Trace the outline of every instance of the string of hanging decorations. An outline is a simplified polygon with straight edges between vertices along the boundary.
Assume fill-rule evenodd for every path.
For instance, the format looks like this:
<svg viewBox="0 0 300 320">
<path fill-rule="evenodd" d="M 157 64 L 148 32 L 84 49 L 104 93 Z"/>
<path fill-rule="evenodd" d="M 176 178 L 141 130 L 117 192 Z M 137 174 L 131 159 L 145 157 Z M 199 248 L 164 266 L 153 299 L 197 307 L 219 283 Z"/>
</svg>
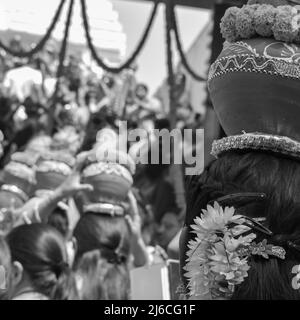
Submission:
<svg viewBox="0 0 300 320">
<path fill-rule="evenodd" d="M 64 63 L 66 56 L 67 51 L 70 28 L 72 20 L 72 17 L 74 5 L 74 0 L 70 0 L 69 9 L 68 8 L 67 18 L 65 23 L 64 34 L 59 54 L 59 62 L 58 67 L 56 73 L 56 83 L 54 91 L 51 97 L 49 102 L 49 106 L 53 106 L 48 109 L 49 111 L 50 118 L 49 119 L 49 132 L 51 133 L 53 129 L 54 121 L 55 107 L 55 103 L 58 96 L 58 94 L 60 87 L 61 78 L 63 74 L 64 67 Z"/>
<path fill-rule="evenodd" d="M 177 48 L 180 55 L 181 62 L 184 67 L 189 74 L 197 81 L 201 82 L 206 80 L 205 78 L 197 74 L 191 67 L 188 62 L 184 52 L 180 36 L 179 32 L 177 19 L 175 9 L 173 5 L 171 9 L 172 10 L 171 15 L 172 15 L 171 20 L 172 18 L 172 26 L 174 31 L 176 43 Z"/>
<path fill-rule="evenodd" d="M 18 51 L 14 50 L 8 46 L 6 45 L 0 40 L 0 48 L 2 49 L 9 54 L 15 57 L 22 58 L 30 58 L 39 52 L 43 50 L 44 47 L 48 41 L 50 39 L 60 17 L 65 3 L 66 3 L 66 0 L 61 0 L 61 1 L 49 26 L 46 32 L 46 33 L 40 41 L 36 44 L 34 48 L 33 48 L 28 51 Z"/>
<path fill-rule="evenodd" d="M 136 48 L 130 57 L 123 64 L 118 67 L 112 67 L 108 66 L 98 54 L 92 40 L 88 19 L 87 12 L 86 0 L 81 0 L 82 15 L 85 32 L 87 43 L 93 58 L 97 63 L 100 67 L 109 72 L 114 73 L 119 73 L 125 69 L 129 69 L 143 48 L 145 44 L 154 22 L 158 7 L 159 3 L 155 2 L 153 9 L 146 27 L 141 39 Z M 200 81 L 206 81 L 206 79 L 195 72 L 191 67 L 186 59 L 181 40 L 178 26 L 176 13 L 173 5 L 171 9 L 170 15 L 166 18 L 170 20 L 170 27 L 174 32 L 175 36 L 176 44 L 180 57 L 182 64 L 186 70 L 195 80 Z"/>
<path fill-rule="evenodd" d="M 60 80 L 62 76 L 64 67 L 64 63 L 66 56 L 68 44 L 68 41 L 70 29 L 72 17 L 74 5 L 74 0 L 70 0 L 70 3 L 65 24 L 64 34 L 59 55 L 59 61 L 58 68 L 56 74 L 57 81 L 54 93 L 54 97 L 55 96 L 59 88 L 60 82 Z"/>
<path fill-rule="evenodd" d="M 175 79 L 173 63 L 172 40 L 172 33 L 173 29 L 172 18 L 172 14 L 174 7 L 172 0 L 166 0 L 165 16 L 166 18 L 166 49 L 167 55 L 168 85 L 169 107 L 169 114 L 171 129 L 176 129 L 176 111 L 175 84 Z M 186 207 L 184 182 L 183 173 L 180 165 L 173 164 L 170 169 L 174 187 L 175 195 L 176 202 L 178 207 L 181 211 L 181 214 L 184 215 Z M 171 154 L 174 154 L 174 150 L 175 146 L 173 140 L 171 140 L 171 147 L 172 151 Z"/>
<path fill-rule="evenodd" d="M 83 23 L 85 31 L 86 40 L 92 56 L 99 66 L 108 72 L 115 73 L 120 73 L 122 70 L 130 68 L 143 48 L 145 44 L 155 19 L 158 7 L 158 2 L 155 3 L 151 14 L 142 37 L 133 53 L 123 64 L 118 67 L 112 67 L 108 66 L 98 54 L 96 49 L 92 41 L 87 13 L 86 0 L 81 0 L 82 15 Z"/>
<path fill-rule="evenodd" d="M 174 129 L 176 122 L 175 79 L 173 64 L 172 37 L 174 32 L 176 45 L 181 59 L 182 64 L 188 73 L 197 81 L 205 81 L 204 77 L 200 76 L 192 69 L 187 60 L 182 45 L 173 0 L 165 0 L 166 34 L 167 65 L 168 69 L 169 105 L 171 125 Z M 108 72 L 117 74 L 126 69 L 130 69 L 143 48 L 147 40 L 151 30 L 158 10 L 159 2 L 155 2 L 147 24 L 140 40 L 136 48 L 128 59 L 118 67 L 112 67 L 106 64 L 98 54 L 97 50 L 93 43 L 91 35 L 89 21 L 87 13 L 87 9 L 86 0 L 80 0 L 81 6 L 81 13 L 87 44 L 93 58 L 101 68 Z M 19 58 L 30 58 L 42 50 L 47 42 L 50 38 L 58 22 L 65 4 L 67 0 L 61 0 L 50 25 L 47 30 L 45 35 L 34 48 L 28 51 L 16 51 L 7 46 L 0 40 L 0 47 L 9 54 Z M 74 4 L 74 0 L 70 0 L 70 3 L 65 24 L 64 35 L 59 55 L 59 65 L 56 73 L 57 81 L 54 93 L 50 99 L 50 105 L 55 103 L 60 85 L 60 80 L 63 74 L 63 70 L 67 49 L 69 34 L 71 23 Z M 183 174 L 179 165 L 172 166 L 175 192 L 178 206 L 184 210 L 185 206 L 185 194 L 183 182 Z M 54 108 L 49 108 L 54 112 Z"/>
<path fill-rule="evenodd" d="M 153 9 L 143 34 L 136 48 L 128 59 L 118 67 L 112 67 L 106 64 L 100 56 L 98 55 L 97 50 L 93 43 L 91 35 L 87 12 L 86 0 L 81 0 L 81 4 L 82 16 L 86 39 L 88 46 L 93 58 L 101 68 L 108 72 L 115 73 L 119 73 L 126 69 L 130 68 L 143 48 L 146 42 L 154 22 L 157 13 L 159 2 L 155 2 Z M 28 51 L 16 51 L 6 45 L 0 40 L 0 46 L 4 51 L 13 56 L 20 58 L 30 58 L 42 50 L 51 37 L 63 10 L 66 0 L 61 0 L 61 1 L 48 28 L 44 37 L 33 48 Z M 176 44 L 182 64 L 188 73 L 197 81 L 206 81 L 206 79 L 195 72 L 191 67 L 188 62 L 184 52 L 180 36 L 176 14 L 174 6 L 172 6 L 170 15 L 168 17 L 170 20 L 170 27 L 175 35 Z"/>
</svg>

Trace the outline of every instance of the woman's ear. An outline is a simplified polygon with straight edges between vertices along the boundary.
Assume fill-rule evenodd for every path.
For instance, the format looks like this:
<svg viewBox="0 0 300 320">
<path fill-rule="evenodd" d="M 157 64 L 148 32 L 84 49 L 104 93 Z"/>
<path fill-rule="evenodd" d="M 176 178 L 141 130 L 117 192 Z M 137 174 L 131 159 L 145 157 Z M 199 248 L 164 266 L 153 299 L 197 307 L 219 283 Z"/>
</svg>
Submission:
<svg viewBox="0 0 300 320">
<path fill-rule="evenodd" d="M 13 286 L 16 287 L 22 281 L 23 277 L 24 269 L 21 263 L 16 261 L 12 263 L 11 276 L 11 281 Z"/>
</svg>

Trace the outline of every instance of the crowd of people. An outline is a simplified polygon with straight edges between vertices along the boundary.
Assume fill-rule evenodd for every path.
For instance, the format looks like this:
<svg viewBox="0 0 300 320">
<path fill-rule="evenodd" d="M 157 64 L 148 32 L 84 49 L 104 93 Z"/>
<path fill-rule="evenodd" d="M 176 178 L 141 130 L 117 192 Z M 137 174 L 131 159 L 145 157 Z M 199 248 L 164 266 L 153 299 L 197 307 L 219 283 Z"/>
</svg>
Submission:
<svg viewBox="0 0 300 320">
<path fill-rule="evenodd" d="M 300 134 L 298 122 L 299 112 L 300 51 L 299 0 L 250 0 L 241 7 L 229 6 L 219 26 L 226 41 L 222 51 L 210 68 L 207 81 L 209 96 L 225 137 L 214 141 L 210 153 L 215 159 L 207 164 L 203 171 L 187 177 L 186 190 L 177 190 L 178 167 L 162 160 L 173 155 L 153 133 L 153 129 L 174 129 L 174 123 L 178 130 L 201 128 L 202 117 L 194 112 L 185 94 L 185 75 L 177 72 L 170 100 L 174 99 L 176 113 L 167 114 L 161 100 L 150 96 L 146 85 L 137 82 L 135 75 L 136 65 L 118 75 L 99 73 L 76 55 L 68 57 L 58 81 L 52 67 L 58 64 L 57 55 L 50 47 L 30 61 L 13 60 L 7 55 L 2 55 L 2 73 L 0 105 L 1 154 L 0 217 L 0 291 L 2 299 L 24 300 L 123 300 L 148 296 L 157 282 L 151 283 L 150 267 L 177 265 L 177 277 L 171 274 L 171 288 L 181 299 L 202 300 L 300 300 L 300 254 L 299 185 Z M 175 153 L 198 150 L 191 140 L 185 149 L 184 143 L 176 145 Z M 128 138 L 128 129 L 140 129 L 144 133 L 135 142 Z M 151 165 L 151 148 L 158 150 L 160 162 Z M 171 244 L 176 243 L 177 258 L 171 257 Z M 186 209 L 178 200 L 184 194 Z M 13 41 L 11 45 L 20 46 L 19 42 Z"/>
<path fill-rule="evenodd" d="M 167 164 L 135 164 L 135 155 L 143 151 L 146 158 L 150 156 L 149 150 L 144 148 L 143 140 L 127 144 L 127 150 L 122 151 L 114 144 L 122 134 L 122 123 L 126 123 L 128 129 L 143 128 L 150 135 L 144 139 L 152 143 L 159 143 L 150 133 L 152 129 L 170 129 L 170 124 L 164 106 L 158 98 L 150 97 L 148 86 L 137 82 L 135 75 L 136 66 L 118 75 L 110 74 L 86 64 L 78 53 L 70 54 L 64 64 L 62 75 L 57 81 L 58 55 L 55 44 L 51 42 L 44 50 L 30 60 L 14 58 L 3 51 L 1 55 L 0 115 L 1 145 L 0 227 L 1 231 L 0 250 L 0 264 L 5 270 L 5 286 L 0 288 L 1 299 L 26 300 L 63 299 L 124 300 L 131 298 L 129 273 L 131 269 L 168 261 L 168 245 L 182 227 L 182 216 L 176 202 L 175 191 Z M 182 103 L 177 114 L 179 129 L 194 125 L 199 118 L 187 103 Z M 98 151 L 105 147 L 118 156 L 113 159 L 100 157 Z M 23 50 L 22 38 L 16 37 L 9 42 L 12 49 Z M 177 86 L 181 92 L 185 80 L 183 75 L 179 73 Z"/>
</svg>

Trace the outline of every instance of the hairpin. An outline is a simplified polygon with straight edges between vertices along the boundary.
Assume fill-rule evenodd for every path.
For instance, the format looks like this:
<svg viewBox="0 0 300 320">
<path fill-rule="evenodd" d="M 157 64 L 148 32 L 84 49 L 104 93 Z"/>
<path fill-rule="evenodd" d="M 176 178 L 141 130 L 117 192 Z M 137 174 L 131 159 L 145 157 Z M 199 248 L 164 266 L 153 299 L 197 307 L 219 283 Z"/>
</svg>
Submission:
<svg viewBox="0 0 300 320">
<path fill-rule="evenodd" d="M 210 201 L 208 204 L 212 206 L 214 202 L 218 202 L 220 206 L 233 206 L 237 208 L 244 206 L 251 203 L 264 201 L 266 198 L 266 193 L 248 192 L 244 192 L 242 193 L 235 193 L 220 197 L 215 200 Z M 245 222 L 244 225 L 270 236 L 274 233 L 263 225 L 259 222 L 265 220 L 265 218 L 252 218 L 245 216 L 243 217 L 249 222 Z"/>
<path fill-rule="evenodd" d="M 219 203 L 221 207 L 222 206 L 233 206 L 237 208 L 247 205 L 251 203 L 264 201 L 266 198 L 266 194 L 264 193 L 245 192 L 243 193 L 235 193 L 226 195 L 210 201 L 208 204 L 212 206 L 215 201 Z"/>
<path fill-rule="evenodd" d="M 257 219 L 245 216 L 244 217 L 248 222 L 245 223 L 243 224 L 265 234 L 269 236 L 270 236 L 274 233 L 272 231 L 259 222 L 262 219 L 266 220 L 264 219 L 266 218 L 259 218 Z"/>
<path fill-rule="evenodd" d="M 284 260 L 287 253 L 284 248 L 272 244 L 268 244 L 266 239 L 258 243 L 254 242 L 256 238 L 256 234 L 247 228 L 242 228 L 245 226 L 258 230 L 269 236 L 273 233 L 261 224 L 262 218 L 256 219 L 243 216 L 235 213 L 235 207 L 221 207 L 216 201 L 213 207 L 208 206 L 206 210 L 202 210 L 202 214 L 194 220 L 195 224 L 190 227 L 197 236 L 189 241 L 186 264 L 184 268 L 186 272 L 184 276 L 188 278 L 188 288 L 190 296 L 205 296 L 208 292 L 212 296 L 230 298 L 234 292 L 235 286 L 243 282 L 248 275 L 248 271 L 251 267 L 251 263 L 248 258 L 252 256 L 260 256 L 266 259 L 270 257 L 275 257 Z M 207 259 L 200 258 L 207 255 Z M 239 237 L 237 240 L 237 233 Z"/>
<path fill-rule="evenodd" d="M 256 255 L 261 256 L 266 259 L 269 259 L 269 256 L 273 256 L 283 260 L 285 259 L 286 252 L 283 248 L 279 246 L 275 246 L 271 244 L 268 244 L 266 239 L 265 239 L 261 242 L 257 243 L 253 242 L 247 247 L 242 248 L 238 250 L 238 254 L 241 256 L 245 256 Z"/>
<path fill-rule="evenodd" d="M 268 236 L 274 235 L 273 234 L 273 232 L 262 224 L 261 222 L 266 220 L 266 218 L 262 217 L 257 218 L 253 218 L 245 216 L 241 216 L 246 220 L 243 224 L 243 225 L 260 232 Z M 235 224 L 237 223 L 233 222 L 231 223 Z"/>
<path fill-rule="evenodd" d="M 294 249 L 300 252 L 300 245 L 298 245 L 291 241 L 288 241 L 287 244 L 289 247 Z"/>
</svg>

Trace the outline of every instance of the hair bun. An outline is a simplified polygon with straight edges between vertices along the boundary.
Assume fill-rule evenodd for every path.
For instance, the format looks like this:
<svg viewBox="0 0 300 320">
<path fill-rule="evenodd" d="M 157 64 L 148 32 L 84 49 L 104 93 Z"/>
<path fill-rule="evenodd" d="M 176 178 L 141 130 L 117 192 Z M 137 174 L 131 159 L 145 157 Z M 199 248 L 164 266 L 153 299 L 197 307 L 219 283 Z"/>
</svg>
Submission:
<svg viewBox="0 0 300 320">
<path fill-rule="evenodd" d="M 126 263 L 127 259 L 126 256 L 123 255 L 116 252 L 114 252 L 112 257 L 107 261 L 110 263 L 116 265 L 120 265 Z"/>
<path fill-rule="evenodd" d="M 101 256 L 109 263 L 115 265 L 120 265 L 126 263 L 127 259 L 127 257 L 123 254 L 117 251 L 119 249 L 113 250 L 106 248 L 102 248 L 101 251 Z"/>
<path fill-rule="evenodd" d="M 62 262 L 53 266 L 53 270 L 57 278 L 59 278 L 61 275 L 69 270 L 69 266 L 67 262 L 63 261 Z"/>
</svg>

